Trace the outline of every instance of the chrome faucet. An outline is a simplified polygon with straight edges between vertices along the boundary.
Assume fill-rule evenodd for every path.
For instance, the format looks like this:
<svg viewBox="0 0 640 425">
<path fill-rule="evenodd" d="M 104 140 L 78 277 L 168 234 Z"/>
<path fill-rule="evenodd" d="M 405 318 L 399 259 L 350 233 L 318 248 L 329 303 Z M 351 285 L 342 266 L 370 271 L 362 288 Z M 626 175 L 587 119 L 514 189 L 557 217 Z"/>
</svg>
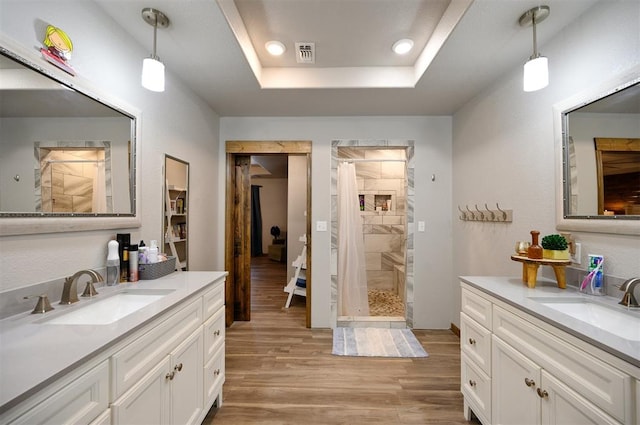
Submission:
<svg viewBox="0 0 640 425">
<path fill-rule="evenodd" d="M 71 304 L 79 301 L 77 287 L 77 281 L 83 274 L 87 274 L 92 280 L 88 281 L 84 292 L 82 296 L 89 296 L 98 295 L 93 285 L 95 283 L 104 281 L 101 275 L 95 271 L 90 269 L 86 269 L 77 272 L 72 276 L 65 279 L 62 296 L 61 299 L 60 304 Z"/>
<path fill-rule="evenodd" d="M 634 291 L 637 285 L 640 284 L 640 277 L 637 277 L 626 280 L 620 287 L 620 290 L 625 292 L 619 304 L 628 307 L 640 307 L 640 305 L 637 300 L 634 294 Z"/>
</svg>

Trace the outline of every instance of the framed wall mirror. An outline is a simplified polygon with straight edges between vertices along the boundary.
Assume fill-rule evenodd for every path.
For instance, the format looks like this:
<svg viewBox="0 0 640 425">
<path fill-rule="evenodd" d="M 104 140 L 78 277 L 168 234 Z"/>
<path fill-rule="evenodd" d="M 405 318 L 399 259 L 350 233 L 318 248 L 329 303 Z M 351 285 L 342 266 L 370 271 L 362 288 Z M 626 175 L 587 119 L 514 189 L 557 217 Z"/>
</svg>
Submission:
<svg viewBox="0 0 640 425">
<path fill-rule="evenodd" d="M 630 71 L 599 87 L 595 87 L 554 106 L 557 144 L 558 175 L 563 178 L 557 185 L 558 230 L 578 230 L 609 233 L 640 234 L 640 80 L 637 67 Z"/>
<path fill-rule="evenodd" d="M 0 46 L 0 234 L 48 233 L 100 229 L 138 227 L 137 210 L 137 152 L 139 112 L 104 93 L 80 77 L 71 77 L 54 68 L 35 54 L 2 38 Z"/>
</svg>

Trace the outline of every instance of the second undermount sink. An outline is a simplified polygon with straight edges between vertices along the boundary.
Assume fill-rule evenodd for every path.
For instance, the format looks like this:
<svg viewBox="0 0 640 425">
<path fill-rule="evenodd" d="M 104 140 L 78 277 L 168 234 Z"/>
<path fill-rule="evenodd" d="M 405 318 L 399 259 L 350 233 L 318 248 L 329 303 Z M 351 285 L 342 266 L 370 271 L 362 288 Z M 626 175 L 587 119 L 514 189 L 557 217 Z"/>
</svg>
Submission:
<svg viewBox="0 0 640 425">
<path fill-rule="evenodd" d="M 531 297 L 530 299 L 550 308 L 611 333 L 625 339 L 635 341 L 640 341 L 640 312 L 632 311 L 627 311 L 624 307 L 597 302 L 581 297 L 561 297 L 557 298 L 547 297 Z"/>
<path fill-rule="evenodd" d="M 48 324 L 79 325 L 103 325 L 113 323 L 134 312 L 160 299 L 174 291 L 173 289 L 164 290 L 160 289 L 127 289 L 101 299 L 92 300 L 91 302 L 84 305 L 79 305 L 79 303 L 69 308 L 69 311 L 59 316 L 46 319 L 41 323 Z"/>
</svg>

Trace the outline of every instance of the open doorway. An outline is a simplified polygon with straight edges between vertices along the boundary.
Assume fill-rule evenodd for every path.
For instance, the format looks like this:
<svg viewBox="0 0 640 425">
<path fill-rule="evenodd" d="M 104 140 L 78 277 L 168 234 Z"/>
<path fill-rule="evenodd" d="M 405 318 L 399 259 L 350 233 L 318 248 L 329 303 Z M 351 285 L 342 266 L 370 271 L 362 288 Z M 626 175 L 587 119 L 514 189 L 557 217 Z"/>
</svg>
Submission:
<svg viewBox="0 0 640 425">
<path fill-rule="evenodd" d="M 227 153 L 225 267 L 229 272 L 226 288 L 226 322 L 228 327 L 234 320 L 251 321 L 252 267 L 252 254 L 264 260 L 265 255 L 287 267 L 291 262 L 289 258 L 296 255 L 301 236 L 307 239 L 306 262 L 309 273 L 305 298 L 306 326 L 310 328 L 311 288 L 310 272 L 311 240 L 310 236 L 311 184 L 310 180 L 311 150 L 311 141 L 227 141 L 226 146 Z M 252 202 L 260 197 L 260 204 L 262 223 L 252 220 Z M 284 173 L 277 171 L 277 164 L 282 165 L 283 161 L 286 165 L 286 178 L 282 178 Z M 286 286 L 287 281 L 282 281 L 282 289 Z M 289 176 L 291 172 L 297 173 L 296 177 Z"/>
</svg>

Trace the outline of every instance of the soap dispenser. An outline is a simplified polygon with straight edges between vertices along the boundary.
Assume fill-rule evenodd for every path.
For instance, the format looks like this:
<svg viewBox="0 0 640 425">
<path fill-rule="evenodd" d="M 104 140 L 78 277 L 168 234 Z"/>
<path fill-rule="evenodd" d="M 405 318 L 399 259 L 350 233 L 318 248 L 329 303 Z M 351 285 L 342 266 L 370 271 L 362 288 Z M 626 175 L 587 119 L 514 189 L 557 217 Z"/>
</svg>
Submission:
<svg viewBox="0 0 640 425">
<path fill-rule="evenodd" d="M 108 242 L 108 254 L 106 264 L 106 276 L 107 274 L 106 284 L 109 286 L 113 286 L 119 283 L 120 279 L 120 272 L 119 268 L 120 264 L 120 260 L 118 252 L 119 248 L 119 244 L 117 240 L 112 240 Z"/>
</svg>

